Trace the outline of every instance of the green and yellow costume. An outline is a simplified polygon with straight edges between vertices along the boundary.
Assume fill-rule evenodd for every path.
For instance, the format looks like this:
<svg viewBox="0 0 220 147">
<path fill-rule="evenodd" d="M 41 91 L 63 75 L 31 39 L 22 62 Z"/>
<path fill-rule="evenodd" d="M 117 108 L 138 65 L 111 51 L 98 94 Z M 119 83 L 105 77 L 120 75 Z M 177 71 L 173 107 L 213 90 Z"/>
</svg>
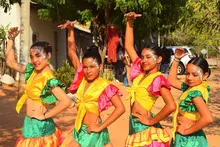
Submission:
<svg viewBox="0 0 220 147">
<path fill-rule="evenodd" d="M 125 147 L 148 147 L 159 146 L 168 147 L 169 145 L 170 137 L 166 130 L 162 128 L 162 126 L 158 123 L 152 126 L 148 126 L 143 124 L 134 118 L 134 116 L 130 115 L 129 126 L 129 135 L 127 138 Z M 165 78 L 162 77 L 161 72 L 157 72 L 150 75 L 145 78 L 144 77 L 144 75 L 145 74 L 141 74 L 133 80 L 133 85 L 129 90 L 130 95 L 131 99 L 131 106 L 136 100 L 145 110 L 150 111 L 155 103 L 156 99 L 160 96 L 156 94 L 153 95 L 152 93 L 155 89 L 155 85 L 152 85 L 153 81 L 155 82 L 155 78 L 158 84 L 156 88 L 157 90 L 154 92 L 158 92 L 160 86 L 168 86 L 170 84 L 166 83 L 165 85 Z M 155 117 L 154 116 L 151 112 L 151 117 Z M 142 81 L 140 80 L 142 79 L 144 78 L 145 79 Z"/>
<path fill-rule="evenodd" d="M 32 100 L 32 102 L 36 103 L 36 104 L 45 106 L 46 107 L 50 104 L 54 103 L 58 100 L 56 98 L 50 90 L 50 88 L 54 87 L 59 86 L 64 90 L 65 88 L 64 84 L 63 84 L 55 78 L 54 74 L 50 71 L 45 72 L 40 75 L 35 79 L 33 81 L 33 79 L 37 73 L 34 69 L 33 65 L 29 63 L 26 67 L 25 71 L 26 83 L 26 88 L 24 93 L 17 103 L 16 107 L 16 111 L 19 113 L 23 105 L 26 101 L 28 99 Z M 30 118 L 29 116 L 26 116 L 24 120 L 24 126 L 23 124 L 22 134 L 17 141 L 16 144 L 17 147 L 37 147 L 41 146 L 48 147 L 56 147 L 60 145 L 60 138 L 61 132 L 56 126 L 52 118 L 49 118 L 45 120 L 38 120 L 34 118 Z"/>
<path fill-rule="evenodd" d="M 203 130 L 200 130 L 191 134 L 185 136 L 180 134 L 177 131 L 176 133 L 177 121 L 177 116 L 179 112 L 182 116 L 183 116 L 194 121 L 198 121 L 200 118 L 200 114 L 198 111 L 198 110 L 193 102 L 193 99 L 196 98 L 202 97 L 205 103 L 208 103 L 208 100 L 210 96 L 209 91 L 210 93 L 210 88 L 207 82 L 205 81 L 203 81 L 200 85 L 192 87 L 190 87 L 184 83 L 182 83 L 182 89 L 183 93 L 180 97 L 180 101 L 178 105 L 178 108 L 175 113 L 174 116 L 173 123 L 174 121 L 174 128 L 173 132 L 175 132 L 172 146 L 177 147 L 208 147 L 207 139 Z"/>
</svg>

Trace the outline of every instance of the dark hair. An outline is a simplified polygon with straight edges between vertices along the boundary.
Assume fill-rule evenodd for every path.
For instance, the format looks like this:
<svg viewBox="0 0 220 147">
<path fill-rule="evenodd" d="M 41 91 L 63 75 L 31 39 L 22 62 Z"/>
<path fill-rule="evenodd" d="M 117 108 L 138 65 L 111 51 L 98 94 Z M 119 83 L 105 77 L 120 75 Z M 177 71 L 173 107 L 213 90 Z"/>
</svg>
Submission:
<svg viewBox="0 0 220 147">
<path fill-rule="evenodd" d="M 201 68 L 203 71 L 203 73 L 209 72 L 208 73 L 210 77 L 211 71 L 212 70 L 210 70 L 208 62 L 203 58 L 201 57 L 195 57 L 191 59 L 188 63 L 188 64 L 192 64 L 197 66 Z"/>
<path fill-rule="evenodd" d="M 171 55 L 169 51 L 165 48 L 161 49 L 161 48 L 157 46 L 153 46 L 155 47 L 144 48 L 141 50 L 145 49 L 154 51 L 155 55 L 159 56 L 157 57 L 161 56 L 162 58 L 161 64 L 167 62 L 165 61 L 170 60 Z"/>
<path fill-rule="evenodd" d="M 42 47 L 47 55 L 49 52 L 52 53 L 52 45 L 47 42 L 43 41 L 38 41 L 40 42 L 35 42 L 37 43 L 32 44 L 31 48 L 38 47 Z"/>
<path fill-rule="evenodd" d="M 98 47 L 95 45 L 93 45 L 88 48 L 90 49 L 87 49 L 82 59 L 82 60 L 86 58 L 90 58 L 97 59 L 95 60 L 99 63 L 97 64 L 102 64 L 102 60 L 98 50 Z"/>
</svg>

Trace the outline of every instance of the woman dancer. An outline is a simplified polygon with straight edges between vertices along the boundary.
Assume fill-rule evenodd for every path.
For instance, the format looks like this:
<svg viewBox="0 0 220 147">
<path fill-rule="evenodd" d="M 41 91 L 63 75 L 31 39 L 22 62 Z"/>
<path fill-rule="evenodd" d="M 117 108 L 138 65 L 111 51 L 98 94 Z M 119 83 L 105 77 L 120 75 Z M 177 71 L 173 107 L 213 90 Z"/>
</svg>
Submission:
<svg viewBox="0 0 220 147">
<path fill-rule="evenodd" d="M 97 47 L 93 45 L 88 49 L 84 55 L 82 61 L 81 65 L 76 54 L 76 47 L 75 43 L 73 25 L 74 27 L 74 22 L 68 22 L 58 27 L 69 29 L 68 30 L 68 53 L 72 62 L 77 73 L 74 80 L 69 89 L 72 94 L 76 92 L 77 100 L 77 115 L 74 126 L 65 136 L 63 144 L 60 146 L 65 147 L 75 146 L 74 147 L 80 146 L 85 147 L 107 147 L 112 146 L 109 136 L 108 132 L 107 127 L 122 115 L 125 111 L 124 105 L 120 99 L 119 94 L 120 96 L 119 89 L 108 81 L 100 77 L 99 73 L 102 69 L 102 63 L 100 55 Z M 105 110 L 112 105 L 116 108 L 107 119 L 103 123 L 100 117 L 100 113 Z"/>
<path fill-rule="evenodd" d="M 13 47 L 15 37 L 22 31 L 15 27 L 10 29 L 8 32 L 9 39 L 7 43 L 6 56 L 6 60 L 7 66 L 14 70 L 18 72 L 25 73 L 26 88 L 23 95 L 17 103 L 16 107 L 16 111 L 19 113 L 24 103 L 26 103 L 26 114 L 23 127 L 22 132 L 16 143 L 16 147 L 25 147 L 23 146 L 32 147 L 37 147 L 41 146 L 48 147 L 56 147 L 61 144 L 60 139 L 61 132 L 56 126 L 52 118 L 54 116 L 62 111 L 66 108 L 71 104 L 70 100 L 67 96 L 64 91 L 65 87 L 61 82 L 56 79 L 52 71 L 49 66 L 49 60 L 51 57 L 52 47 L 49 43 L 45 42 L 37 42 L 32 45 L 30 49 L 30 61 L 32 62 L 25 65 L 17 63 L 15 59 Z M 56 106 L 49 110 L 47 108 L 49 104 L 56 102 L 56 101 L 60 101 Z"/>
<path fill-rule="evenodd" d="M 125 46 L 126 50 L 130 57 L 132 61 L 131 74 L 131 79 L 133 80 L 133 84 L 129 90 L 130 94 L 131 102 L 131 113 L 129 123 L 129 135 L 127 138 L 125 146 L 128 147 L 169 147 L 170 135 L 162 127 L 159 122 L 169 116 L 176 108 L 174 100 L 170 92 L 170 85 L 164 76 L 158 70 L 161 63 L 165 57 L 163 55 L 163 50 L 157 47 L 155 48 L 144 48 L 141 52 L 141 58 L 139 58 L 134 48 L 134 42 L 133 27 L 134 19 L 142 15 L 131 12 L 124 15 L 127 19 L 126 28 L 125 42 Z M 151 110 L 156 100 L 160 95 L 165 102 L 165 106 L 154 116 Z"/>
<path fill-rule="evenodd" d="M 209 66 L 205 59 L 200 57 L 196 57 L 190 60 L 187 65 L 186 72 L 186 77 L 185 82 L 182 82 L 177 79 L 177 70 L 180 59 L 185 56 L 184 49 L 178 48 L 175 52 L 175 57 L 172 64 L 169 74 L 168 79 L 172 86 L 177 89 L 181 90 L 184 93 L 179 97 L 180 102 L 178 104 L 178 108 L 174 116 L 174 137 L 172 146 L 179 147 L 208 147 L 207 140 L 205 134 L 202 129 L 214 120 L 208 108 L 207 104 L 210 94 L 210 88 L 206 80 L 210 74 L 210 70 L 208 66 Z"/>
</svg>

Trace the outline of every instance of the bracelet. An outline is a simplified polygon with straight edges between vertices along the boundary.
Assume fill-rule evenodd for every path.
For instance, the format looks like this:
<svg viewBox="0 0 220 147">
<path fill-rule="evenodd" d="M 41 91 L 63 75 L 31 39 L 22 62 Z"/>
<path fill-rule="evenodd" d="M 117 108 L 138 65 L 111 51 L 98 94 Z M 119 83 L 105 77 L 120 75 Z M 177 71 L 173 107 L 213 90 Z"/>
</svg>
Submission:
<svg viewBox="0 0 220 147">
<path fill-rule="evenodd" d="M 181 61 L 179 59 L 175 58 L 173 59 L 177 62 Z"/>
</svg>

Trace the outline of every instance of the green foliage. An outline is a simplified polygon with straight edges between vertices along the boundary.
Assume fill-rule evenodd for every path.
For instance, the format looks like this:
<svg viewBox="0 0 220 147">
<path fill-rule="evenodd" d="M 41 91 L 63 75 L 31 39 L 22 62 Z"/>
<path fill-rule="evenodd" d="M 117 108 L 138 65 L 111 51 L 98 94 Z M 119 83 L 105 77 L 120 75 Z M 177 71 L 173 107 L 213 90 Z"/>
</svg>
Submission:
<svg viewBox="0 0 220 147">
<path fill-rule="evenodd" d="M 185 6 L 185 0 L 181 1 L 171 0 L 168 1 L 160 0 L 116 0 L 116 9 L 120 9 L 121 10 L 123 14 L 132 11 L 142 14 L 142 17 L 138 18 L 135 22 L 135 38 L 140 39 L 142 39 L 148 36 L 154 32 L 160 32 L 162 35 L 172 31 L 176 28 L 177 24 L 177 22 L 180 18 L 181 14 L 184 12 L 182 8 Z"/>
<path fill-rule="evenodd" d="M 38 15 L 41 19 L 46 20 L 50 20 L 57 21 L 60 23 L 67 20 L 75 20 L 78 15 L 78 10 L 79 10 L 76 5 L 76 1 L 56 0 L 32 0 L 32 3 L 36 4 L 38 7 Z"/>
<path fill-rule="evenodd" d="M 216 57 L 217 53 L 217 51 L 212 49 L 208 51 L 209 58 L 211 56 L 212 57 Z"/>
<path fill-rule="evenodd" d="M 0 7 L 3 7 L 4 8 L 4 12 L 7 13 L 10 9 L 12 7 L 10 7 L 13 3 L 17 3 L 21 4 L 21 0 L 0 0 Z"/>
<path fill-rule="evenodd" d="M 38 9 L 38 15 L 40 19 L 45 20 L 52 20 L 52 17 L 49 9 Z"/>
<path fill-rule="evenodd" d="M 84 10 L 80 12 L 81 17 L 81 21 L 85 21 L 84 22 L 88 21 L 92 21 L 93 19 L 93 15 L 91 10 L 87 9 Z"/>
<path fill-rule="evenodd" d="M 192 13 L 186 17 L 185 18 L 183 25 L 184 28 L 188 28 L 193 29 L 191 30 L 195 32 L 193 33 L 199 33 L 206 32 L 212 34 L 220 31 L 220 15 L 218 7 L 219 4 L 217 0 L 204 0 L 200 1 L 188 0 L 186 7 L 188 11 L 191 11 Z"/>
<path fill-rule="evenodd" d="M 115 76 L 112 69 L 106 69 L 108 68 L 104 69 L 104 70 L 101 76 L 103 78 L 110 81 L 114 81 L 115 80 Z"/>
<path fill-rule="evenodd" d="M 199 54 L 202 49 L 209 49 L 209 54 L 213 54 L 213 56 L 216 51 L 218 51 L 217 47 L 220 46 L 219 42 L 220 38 L 220 15 L 218 5 L 219 3 L 215 0 L 204 0 L 200 1 L 188 0 L 186 4 L 186 7 L 183 9 L 185 13 L 182 13 L 182 17 L 180 18 L 178 22 L 179 28 L 175 30 L 176 31 L 169 35 L 169 37 L 165 37 L 166 43 L 166 45 L 183 45 L 194 46 Z"/>
<path fill-rule="evenodd" d="M 70 65 L 68 61 L 66 60 L 67 61 L 63 62 L 62 66 L 55 71 L 55 75 L 57 79 L 61 81 L 65 84 L 67 88 L 69 87 L 73 80 L 75 75 L 75 71 L 73 67 L 71 66 Z"/>
<path fill-rule="evenodd" d="M 93 22 L 92 23 L 91 30 L 95 36 L 99 36 L 100 41 L 105 41 L 105 28 L 108 24 L 115 25 L 120 29 L 124 28 L 125 21 L 124 20 L 124 14 L 131 11 L 134 11 L 142 14 L 142 17 L 137 19 L 135 22 L 135 39 L 140 40 L 149 36 L 154 32 L 159 31 L 163 34 L 173 31 L 176 28 L 177 22 L 180 18 L 181 14 L 184 13 L 184 8 L 186 4 L 186 0 L 177 1 L 175 0 L 163 1 L 165 0 L 102 0 L 84 0 L 80 1 L 52 0 L 34 0 L 40 9 L 38 10 L 38 14 L 41 19 L 53 20 L 57 21 L 61 23 L 67 20 L 77 20 L 82 23 L 89 21 Z M 105 14 L 105 13 L 107 13 L 107 18 Z"/>
<path fill-rule="evenodd" d="M 7 38 L 7 31 L 9 26 L 8 24 L 5 28 L 3 25 L 0 25 L 0 41 L 8 39 Z"/>
<path fill-rule="evenodd" d="M 5 52 L 4 48 L 1 48 L 2 47 L 1 44 L 4 43 L 4 42 L 7 38 L 7 32 L 9 25 L 8 25 L 5 27 L 1 25 L 0 24 L 0 57 L 4 59 L 5 59 Z"/>
</svg>

